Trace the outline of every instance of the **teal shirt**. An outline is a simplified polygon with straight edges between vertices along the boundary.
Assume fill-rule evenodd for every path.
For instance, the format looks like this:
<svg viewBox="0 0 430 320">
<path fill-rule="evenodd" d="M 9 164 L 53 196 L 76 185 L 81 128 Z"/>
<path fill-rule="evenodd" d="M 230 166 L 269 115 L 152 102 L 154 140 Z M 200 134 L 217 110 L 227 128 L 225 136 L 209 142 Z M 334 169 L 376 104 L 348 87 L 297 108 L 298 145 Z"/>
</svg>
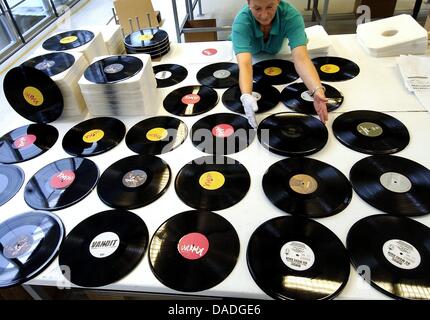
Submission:
<svg viewBox="0 0 430 320">
<path fill-rule="evenodd" d="M 291 49 L 303 45 L 307 45 L 307 38 L 304 30 L 305 26 L 302 16 L 294 6 L 281 0 L 273 21 L 272 26 L 268 40 L 264 43 L 263 33 L 260 29 L 259 24 L 255 19 L 247 4 L 245 5 L 235 17 L 232 27 L 231 39 L 233 43 L 233 48 L 236 54 L 247 52 L 254 54 L 265 52 L 271 54 L 277 54 L 281 48 L 285 38 L 289 39 L 289 45 Z"/>
</svg>

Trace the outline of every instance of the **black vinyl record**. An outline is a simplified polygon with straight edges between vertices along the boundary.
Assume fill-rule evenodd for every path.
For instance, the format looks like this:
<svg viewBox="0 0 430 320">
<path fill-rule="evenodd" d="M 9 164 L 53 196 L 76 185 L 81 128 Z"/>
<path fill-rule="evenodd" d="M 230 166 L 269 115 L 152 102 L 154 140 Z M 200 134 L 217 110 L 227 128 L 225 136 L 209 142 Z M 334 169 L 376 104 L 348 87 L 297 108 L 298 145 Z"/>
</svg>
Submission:
<svg viewBox="0 0 430 320">
<path fill-rule="evenodd" d="M 114 283 L 129 274 L 139 263 L 143 257 L 147 248 L 149 235 L 146 225 L 142 219 L 134 213 L 123 210 L 108 210 L 93 215 L 79 223 L 67 236 L 60 249 L 59 258 L 59 266 L 67 266 L 71 271 L 65 274 L 70 282 L 83 287 L 98 287 Z"/>
<path fill-rule="evenodd" d="M 207 65 L 198 71 L 196 76 L 198 81 L 200 84 L 214 88 L 228 88 L 232 86 L 237 85 L 239 81 L 239 68 L 236 63 L 224 62 Z"/>
<path fill-rule="evenodd" d="M 387 215 L 374 215 L 362 219 L 354 224 L 347 234 L 347 248 L 350 254 L 352 263 L 361 277 L 379 291 L 391 297 L 412 300 L 430 300 L 430 228 L 412 219 L 406 217 Z"/>
<path fill-rule="evenodd" d="M 0 244 L 1 248 L 0 253 L 0 288 L 11 287 L 21 284 L 33 278 L 43 271 L 55 258 L 65 235 L 65 231 L 60 218 L 53 214 L 48 212 L 37 211 L 24 213 L 8 219 L 0 224 Z"/>
<path fill-rule="evenodd" d="M 222 282 L 231 273 L 235 266 L 238 258 L 240 245 L 238 236 L 233 226 L 225 219 L 216 213 L 205 211 L 188 211 L 176 215 L 167 220 L 158 228 L 151 240 L 148 255 L 151 269 L 158 280 L 171 289 L 186 292 L 193 292 L 202 291 L 213 287 Z"/>
<path fill-rule="evenodd" d="M 163 102 L 164 108 L 170 113 L 180 116 L 192 116 L 204 113 L 214 108 L 218 102 L 218 95 L 216 91 L 210 87 L 197 85 L 195 86 L 187 86 L 176 89 L 167 95 Z"/>
<path fill-rule="evenodd" d="M 266 118 L 259 124 L 257 132 L 260 143 L 274 153 L 281 155 L 290 157 L 297 156 L 306 156 L 318 152 L 324 147 L 328 140 L 328 131 L 322 122 L 312 116 L 302 114 L 290 113 L 277 113 Z"/>
<path fill-rule="evenodd" d="M 175 189 L 178 196 L 184 203 L 193 208 L 212 211 L 225 209 L 230 207 L 241 201 L 247 193 L 250 187 L 250 176 L 246 168 L 239 162 L 231 158 L 220 156 L 205 156 L 194 160 L 190 163 L 186 164 L 179 172 L 175 181 Z"/>
<path fill-rule="evenodd" d="M 270 296 L 275 299 L 292 300 L 320 300 L 334 298 L 340 293 L 348 281 L 350 270 L 349 258 L 346 250 L 340 239 L 326 227 L 319 223 L 307 218 L 286 216 L 274 218 L 262 224 L 254 231 L 248 244 L 247 253 L 247 259 L 248 267 L 253 278 L 259 287 Z"/>
<path fill-rule="evenodd" d="M 145 48 L 143 47 L 149 48 L 156 47 L 168 41 L 168 34 L 166 31 L 159 29 L 141 29 L 130 34 L 125 37 L 124 41 L 125 45 L 134 48 Z"/>
<path fill-rule="evenodd" d="M 68 53 L 62 52 L 53 52 L 55 53 L 50 53 L 38 56 L 30 59 L 26 61 L 21 65 L 31 67 L 39 70 L 43 72 L 48 76 L 52 77 L 63 72 L 72 67 L 75 62 L 74 56 Z"/>
<path fill-rule="evenodd" d="M 5 76 L 3 84 L 3 89 L 7 100 L 14 110 L 23 117 L 33 122 L 44 123 L 49 123 L 59 118 L 63 111 L 63 97 L 59 88 L 53 80 L 42 71 L 30 67 L 20 66 L 9 70 Z"/>
<path fill-rule="evenodd" d="M 284 105 L 293 111 L 301 113 L 308 114 L 316 115 L 313 98 L 309 95 L 308 90 L 304 83 L 294 83 L 284 88 L 281 94 L 281 100 Z M 325 95 L 328 99 L 327 107 L 327 111 L 330 112 L 337 110 L 342 104 L 344 100 L 344 95 L 335 88 L 329 85 L 323 84 L 326 89 Z"/>
<path fill-rule="evenodd" d="M 162 64 L 153 67 L 153 71 L 157 82 L 157 88 L 163 88 L 175 85 L 183 81 L 187 77 L 188 73 L 187 69 L 181 65 L 173 64 Z"/>
<path fill-rule="evenodd" d="M 185 123 L 177 118 L 166 116 L 159 116 L 146 119 L 138 123 L 131 128 L 127 134 L 126 139 L 126 143 L 129 149 L 139 154 L 157 155 L 169 152 L 180 146 L 185 140 L 188 134 L 188 129 Z"/>
<path fill-rule="evenodd" d="M 169 185 L 171 177 L 171 170 L 167 163 L 155 156 L 151 155 L 137 155 L 124 158 L 114 163 L 104 171 L 100 179 L 97 189 L 99 198 L 107 205 L 116 208 L 129 209 L 133 209 L 145 206 L 153 202 L 163 195 Z"/>
<path fill-rule="evenodd" d="M 0 164 L 0 206 L 4 204 L 10 200 L 20 189 L 24 181 L 25 176 L 23 170 L 17 166 L 11 165 L 4 165 Z"/>
<path fill-rule="evenodd" d="M 87 120 L 80 123 L 71 128 L 65 135 L 62 142 L 63 148 L 68 154 L 75 156 L 82 156 L 86 157 L 100 154 L 109 151 L 120 143 L 124 137 L 126 132 L 126 128 L 123 122 L 117 119 L 109 117 L 99 117 Z"/>
<path fill-rule="evenodd" d="M 191 137 L 193 145 L 202 152 L 213 154 L 223 155 L 235 153 L 243 150 L 251 144 L 255 136 L 255 131 L 249 124 L 247 119 L 242 116 L 230 113 L 217 113 L 205 117 L 196 122 L 191 129 Z"/>
<path fill-rule="evenodd" d="M 0 162 L 9 164 L 23 162 L 34 158 L 42 154 L 50 149 L 54 145 L 58 138 L 59 134 L 57 129 L 51 125 L 43 124 L 31 124 L 20 127 L 9 132 L 0 138 Z"/>
<path fill-rule="evenodd" d="M 88 159 L 75 157 L 62 159 L 49 164 L 38 171 L 34 175 L 26 184 L 24 192 L 24 198 L 27 204 L 31 207 L 38 210 L 57 210 L 66 208 L 84 199 L 96 186 L 99 176 L 99 171 L 95 163 Z"/>
<path fill-rule="evenodd" d="M 258 111 L 255 113 L 264 113 L 269 111 L 275 107 L 279 102 L 281 97 L 279 91 L 274 87 L 261 82 L 253 84 L 253 90 L 252 95 L 256 98 L 258 106 Z M 243 106 L 240 99 L 241 95 L 241 91 L 239 85 L 232 87 L 225 91 L 222 97 L 222 101 L 224 105 L 230 110 L 237 113 L 245 114 Z"/>
<path fill-rule="evenodd" d="M 392 154 L 401 151 L 409 144 L 410 138 L 408 130 L 402 122 L 391 116 L 380 112 L 370 111 L 353 111 L 342 114 L 333 121 L 333 131 L 336 138 L 347 147 L 359 152 L 376 155 Z"/>
<path fill-rule="evenodd" d="M 322 81 L 333 81 L 331 82 L 340 81 L 344 81 L 352 79 L 359 75 L 360 69 L 358 65 L 352 61 L 343 58 L 337 57 L 332 57 L 320 57 L 312 59 L 321 80 Z"/>
<path fill-rule="evenodd" d="M 262 81 L 267 84 L 274 85 L 280 85 L 289 83 L 294 81 L 298 79 L 299 77 L 295 69 L 294 65 L 291 61 L 278 59 L 267 60 L 261 61 L 253 65 L 253 77 L 255 82 Z"/>
<path fill-rule="evenodd" d="M 85 70 L 84 75 L 87 80 L 94 83 L 100 84 L 104 84 L 120 82 L 130 78 L 134 76 L 142 70 L 143 66 L 143 62 L 139 58 L 131 56 L 123 55 L 119 55 L 117 56 L 111 56 L 100 60 L 93 63 Z"/>
<path fill-rule="evenodd" d="M 94 33 L 90 31 L 86 30 L 72 30 L 74 31 L 69 31 L 58 34 L 51 37 L 43 42 L 42 46 L 45 50 L 52 51 L 62 51 L 76 48 L 84 45 L 90 42 L 94 37 Z"/>
<path fill-rule="evenodd" d="M 266 195 L 273 204 L 280 209 L 293 215 L 298 215 L 313 218 L 319 218 L 326 217 L 337 214 L 346 208 L 350 202 L 352 197 L 352 187 L 348 180 L 339 170 L 332 166 L 323 162 L 308 158 L 289 158 L 277 162 L 268 169 L 263 178 L 263 189 Z"/>
<path fill-rule="evenodd" d="M 350 175 L 350 180 L 354 189 L 361 198 L 372 206 L 382 211 L 393 214 L 411 216 L 418 216 L 425 215 L 430 213 L 430 171 L 420 164 L 408 159 L 396 156 L 382 155 L 380 156 L 370 156 L 359 161 L 351 168 Z"/>
</svg>

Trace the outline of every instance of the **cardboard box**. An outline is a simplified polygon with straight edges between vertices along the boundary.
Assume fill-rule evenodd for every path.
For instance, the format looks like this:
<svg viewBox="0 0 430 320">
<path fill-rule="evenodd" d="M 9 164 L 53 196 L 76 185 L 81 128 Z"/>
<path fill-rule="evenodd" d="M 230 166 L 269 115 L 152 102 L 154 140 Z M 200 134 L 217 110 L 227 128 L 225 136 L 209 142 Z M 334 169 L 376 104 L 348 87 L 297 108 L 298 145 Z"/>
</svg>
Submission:
<svg viewBox="0 0 430 320">
<path fill-rule="evenodd" d="M 397 0 L 356 0 L 354 6 L 354 13 L 356 13 L 357 9 L 358 6 L 362 5 L 366 5 L 370 7 L 371 11 L 371 19 L 380 18 L 385 18 L 393 16 L 397 2 Z"/>
<path fill-rule="evenodd" d="M 139 29 L 136 20 L 137 16 L 139 20 L 139 24 L 141 29 L 145 28 L 149 28 L 151 26 L 155 28 L 160 26 L 159 22 L 157 18 L 157 14 L 154 10 L 151 0 L 113 0 L 114 7 L 120 24 L 124 31 L 126 35 L 132 32 L 129 20 L 131 18 L 132 23 L 133 27 L 133 31 L 137 31 Z M 150 18 L 148 21 L 148 13 Z"/>
<path fill-rule="evenodd" d="M 184 33 L 185 42 L 196 42 L 213 41 L 217 41 L 217 32 L 215 31 L 209 31 L 207 32 L 202 32 Z M 189 20 L 184 24 L 184 28 L 199 28 L 212 27 L 216 27 L 216 19 L 202 19 L 198 20 Z"/>
</svg>

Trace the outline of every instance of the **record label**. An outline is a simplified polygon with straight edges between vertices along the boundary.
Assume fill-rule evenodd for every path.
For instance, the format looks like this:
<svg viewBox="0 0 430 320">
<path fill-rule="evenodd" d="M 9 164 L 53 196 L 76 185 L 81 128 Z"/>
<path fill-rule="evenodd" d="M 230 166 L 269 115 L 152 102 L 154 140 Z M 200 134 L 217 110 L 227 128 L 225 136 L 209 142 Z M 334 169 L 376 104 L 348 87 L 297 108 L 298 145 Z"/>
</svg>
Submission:
<svg viewBox="0 0 430 320">
<path fill-rule="evenodd" d="M 116 63 L 115 63 L 107 66 L 103 69 L 105 73 L 112 74 L 114 74 L 120 72 L 124 69 L 124 65 Z"/>
<path fill-rule="evenodd" d="M 144 35 L 140 35 L 138 38 L 139 41 L 148 41 L 153 39 L 155 37 L 151 34 L 142 34 Z"/>
<path fill-rule="evenodd" d="M 43 104 L 44 100 L 44 98 L 42 92 L 36 88 L 31 86 L 27 86 L 29 87 L 25 87 L 23 91 L 23 96 L 24 98 L 30 105 L 38 107 L 39 106 Z"/>
<path fill-rule="evenodd" d="M 163 80 L 168 79 L 171 77 L 172 77 L 172 72 L 168 71 L 160 71 L 155 74 L 155 78 L 159 80 Z"/>
<path fill-rule="evenodd" d="M 221 188 L 225 183 L 225 178 L 223 174 L 219 172 L 215 171 L 210 171 L 201 175 L 199 182 L 202 187 L 207 190 L 216 190 Z"/>
<path fill-rule="evenodd" d="M 302 95 L 300 95 L 302 99 L 308 102 L 312 102 L 313 104 L 314 100 L 313 97 L 310 96 L 309 91 L 305 91 L 300 94 Z"/>
<path fill-rule="evenodd" d="M 26 148 L 34 144 L 37 138 L 36 136 L 32 134 L 28 134 L 21 137 L 20 137 L 13 142 L 13 148 L 16 149 L 21 149 Z"/>
<path fill-rule="evenodd" d="M 148 131 L 146 135 L 146 138 L 151 141 L 155 142 L 163 140 L 169 135 L 167 130 L 165 128 L 161 128 L 157 127 L 159 128 L 154 128 Z"/>
<path fill-rule="evenodd" d="M 218 51 L 216 49 L 212 48 L 206 48 L 208 49 L 204 49 L 201 53 L 206 56 L 212 56 L 216 54 L 217 54 Z"/>
<path fill-rule="evenodd" d="M 105 258 L 113 254 L 118 248 L 120 244 L 120 238 L 116 233 L 112 232 L 103 232 L 95 237 L 91 242 L 89 248 L 90 254 L 96 258 Z"/>
<path fill-rule="evenodd" d="M 306 244 L 302 242 L 296 241 L 290 241 L 283 245 L 281 249 L 280 255 L 282 260 L 286 266 L 294 270 L 299 271 L 305 271 L 311 268 L 315 262 L 315 255 L 312 249 Z"/>
<path fill-rule="evenodd" d="M 28 251 L 32 248 L 34 242 L 32 238 L 27 234 L 22 234 L 10 239 L 12 240 L 5 244 L 3 244 L 4 248 L 3 252 L 4 256 L 10 259 L 16 259 L 25 255 L 26 255 Z M 37 233 L 43 231 L 39 228 L 36 228 L 35 232 Z"/>
<path fill-rule="evenodd" d="M 282 69 L 277 67 L 269 67 L 264 69 L 264 73 L 269 76 L 278 76 L 282 73 Z"/>
<path fill-rule="evenodd" d="M 51 68 L 55 65 L 55 62 L 52 60 L 46 60 L 44 61 L 39 63 L 35 65 L 35 68 L 39 70 L 43 71 L 47 70 Z"/>
<path fill-rule="evenodd" d="M 55 189 L 64 189 L 68 187 L 72 184 L 76 177 L 74 172 L 70 170 L 65 170 L 56 174 L 51 178 L 50 183 L 51 187 Z"/>
<path fill-rule="evenodd" d="M 147 180 L 148 176 L 146 172 L 142 170 L 132 170 L 124 175 L 122 182 L 126 187 L 131 188 L 136 188 L 144 184 Z"/>
<path fill-rule="evenodd" d="M 182 237 L 179 241 L 178 246 L 178 250 L 182 257 L 189 260 L 195 260 L 199 259 L 203 257 L 208 253 L 209 247 L 209 241 L 206 236 L 197 232 L 193 232 L 195 233 L 190 233 Z"/>
<path fill-rule="evenodd" d="M 421 257 L 418 251 L 414 246 L 407 242 L 402 240 L 396 239 L 386 241 L 383 246 L 383 252 L 385 257 L 390 263 L 399 268 L 406 270 L 411 270 L 416 268 L 420 265 L 421 261 Z"/>
<path fill-rule="evenodd" d="M 218 79 L 225 79 L 231 76 L 231 72 L 227 70 L 218 70 L 213 73 L 213 76 Z"/>
<path fill-rule="evenodd" d="M 339 66 L 332 64 L 326 64 L 320 67 L 321 71 L 325 73 L 332 74 L 339 72 L 341 70 Z"/>
<path fill-rule="evenodd" d="M 97 142 L 103 138 L 105 134 L 103 130 L 97 129 L 93 129 L 84 134 L 83 139 L 84 142 L 89 143 L 93 143 Z"/>
<path fill-rule="evenodd" d="M 63 38 L 58 41 L 62 44 L 68 44 L 73 42 L 79 39 L 77 38 L 79 37 L 73 36 L 68 36 Z"/>
<path fill-rule="evenodd" d="M 369 137 L 377 137 L 383 134 L 383 130 L 382 127 L 374 123 L 370 122 L 364 122 L 357 125 L 357 131 L 364 136 Z"/>
<path fill-rule="evenodd" d="M 192 105 L 198 103 L 201 99 L 199 95 L 195 94 L 187 94 L 181 99 L 182 103 L 189 105 Z"/>
<path fill-rule="evenodd" d="M 291 177 L 291 178 L 289 182 L 290 188 L 294 191 L 301 194 L 310 194 L 314 192 L 318 189 L 318 183 L 315 178 L 309 175 L 303 174 L 298 174 Z"/>
<path fill-rule="evenodd" d="M 384 187 L 390 191 L 398 193 L 405 193 L 410 191 L 412 187 L 412 184 L 410 180 L 405 176 L 399 173 L 393 172 L 387 172 L 383 174 L 382 174 L 380 178 L 380 181 L 383 187 Z"/>
<path fill-rule="evenodd" d="M 226 138 L 230 136 L 234 133 L 234 127 L 228 124 L 219 124 L 212 129 L 212 132 L 213 136 L 220 138 Z"/>
</svg>

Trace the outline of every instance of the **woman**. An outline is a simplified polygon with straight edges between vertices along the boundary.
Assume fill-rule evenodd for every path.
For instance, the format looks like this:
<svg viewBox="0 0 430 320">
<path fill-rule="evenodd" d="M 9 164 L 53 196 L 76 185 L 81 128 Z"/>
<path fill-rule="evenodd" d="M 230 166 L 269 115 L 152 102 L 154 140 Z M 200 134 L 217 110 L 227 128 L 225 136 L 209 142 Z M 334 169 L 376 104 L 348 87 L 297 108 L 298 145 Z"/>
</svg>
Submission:
<svg viewBox="0 0 430 320">
<path fill-rule="evenodd" d="M 321 121 L 325 123 L 328 119 L 325 92 L 325 87 L 321 83 L 317 72 L 308 54 L 306 46 L 307 42 L 303 18 L 294 6 L 280 0 L 247 0 L 248 4 L 242 8 L 235 18 L 232 28 L 232 40 L 240 71 L 239 78 L 239 83 L 242 95 L 241 100 L 248 120 L 253 127 L 257 127 L 254 112 L 258 110 L 257 100 L 251 95 L 253 86 L 252 55 L 261 52 L 276 54 L 281 48 L 285 37 L 289 40 L 292 56 L 296 70 L 308 89 L 310 94 L 314 99 L 314 107 Z"/>
</svg>

